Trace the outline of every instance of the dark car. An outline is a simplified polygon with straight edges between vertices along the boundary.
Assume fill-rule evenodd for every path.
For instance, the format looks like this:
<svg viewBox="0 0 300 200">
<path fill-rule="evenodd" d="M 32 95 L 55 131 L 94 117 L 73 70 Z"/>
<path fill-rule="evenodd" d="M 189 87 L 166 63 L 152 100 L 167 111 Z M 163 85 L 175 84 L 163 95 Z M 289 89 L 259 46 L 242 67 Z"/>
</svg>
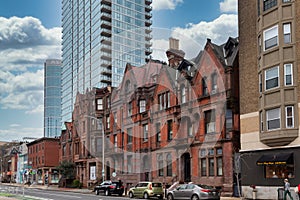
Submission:
<svg viewBox="0 0 300 200">
<path fill-rule="evenodd" d="M 102 193 L 106 196 L 108 196 L 112 194 L 116 194 L 120 196 L 122 196 L 124 192 L 124 187 L 122 183 L 123 182 L 117 181 L 104 181 L 99 185 L 95 186 L 94 191 L 96 195 L 100 195 L 98 194 Z"/>
<path fill-rule="evenodd" d="M 167 196 L 167 200 L 192 200 L 207 199 L 220 200 L 220 191 L 211 186 L 204 185 L 188 184 L 184 184 L 177 187 L 177 188 L 168 192 Z"/>
</svg>

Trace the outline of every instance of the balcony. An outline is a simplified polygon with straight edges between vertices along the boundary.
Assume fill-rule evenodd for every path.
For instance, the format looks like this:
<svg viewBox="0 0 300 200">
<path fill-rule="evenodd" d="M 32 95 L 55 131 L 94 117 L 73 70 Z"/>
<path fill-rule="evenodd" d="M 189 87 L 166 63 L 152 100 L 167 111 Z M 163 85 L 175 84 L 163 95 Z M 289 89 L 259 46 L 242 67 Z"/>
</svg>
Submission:
<svg viewBox="0 0 300 200">
<path fill-rule="evenodd" d="M 105 28 L 101 29 L 101 36 L 111 37 L 112 33 L 111 30 L 107 29 L 103 29 Z"/>
<path fill-rule="evenodd" d="M 152 39 L 152 35 L 150 34 L 146 34 L 145 36 L 145 40 L 148 41 Z"/>
<path fill-rule="evenodd" d="M 146 34 L 150 34 L 152 32 L 152 28 L 148 27 L 146 27 L 145 32 Z"/>
<path fill-rule="evenodd" d="M 112 25 L 111 22 L 107 21 L 103 21 L 102 19 L 101 24 L 101 28 L 111 29 Z"/>
<path fill-rule="evenodd" d="M 101 74 L 106 76 L 110 76 L 111 78 L 112 72 L 110 71 L 102 71 Z"/>
<path fill-rule="evenodd" d="M 146 5 L 145 10 L 147 12 L 148 12 L 152 11 L 152 7 L 150 5 Z"/>
<path fill-rule="evenodd" d="M 106 53 L 105 52 L 101 53 L 101 54 L 100 58 L 108 61 L 111 61 L 112 58 L 110 53 Z"/>
<path fill-rule="evenodd" d="M 111 49 L 112 51 L 111 46 L 103 44 L 101 46 L 101 51 L 104 52 L 111 53 Z"/>
<path fill-rule="evenodd" d="M 109 79 L 102 79 L 101 82 L 103 83 L 107 83 L 105 84 L 111 85 L 112 81 L 111 82 L 111 78 L 107 78 Z"/>
<path fill-rule="evenodd" d="M 152 20 L 149 20 L 149 19 L 145 21 L 145 26 L 149 27 L 150 26 L 152 25 Z"/>
<path fill-rule="evenodd" d="M 111 2 L 112 4 L 111 0 L 101 0 L 101 4 L 103 4 L 111 6 Z"/>
<path fill-rule="evenodd" d="M 110 14 L 111 12 L 111 6 L 110 6 L 103 4 L 101 6 L 101 12 L 105 12 Z"/>
<path fill-rule="evenodd" d="M 109 21 L 110 23 L 111 19 L 111 14 L 103 13 L 102 12 L 100 18 L 103 20 Z"/>
<path fill-rule="evenodd" d="M 110 67 L 112 63 L 109 61 L 103 61 L 101 64 L 102 68 L 103 67 L 109 68 Z"/>
<path fill-rule="evenodd" d="M 145 53 L 147 56 L 151 54 L 152 54 L 153 50 L 149 48 L 146 48 Z"/>
<path fill-rule="evenodd" d="M 152 0 L 145 0 L 145 4 L 148 5 L 150 5 L 152 2 Z"/>
<path fill-rule="evenodd" d="M 100 39 L 100 41 L 102 44 L 111 45 L 112 41 L 110 37 L 106 37 L 102 36 Z"/>
<path fill-rule="evenodd" d="M 145 18 L 147 19 L 151 19 L 152 18 L 152 14 L 150 13 L 145 13 Z"/>
<path fill-rule="evenodd" d="M 148 48 L 150 48 L 152 46 L 152 42 L 148 41 L 145 43 L 145 47 Z"/>
</svg>

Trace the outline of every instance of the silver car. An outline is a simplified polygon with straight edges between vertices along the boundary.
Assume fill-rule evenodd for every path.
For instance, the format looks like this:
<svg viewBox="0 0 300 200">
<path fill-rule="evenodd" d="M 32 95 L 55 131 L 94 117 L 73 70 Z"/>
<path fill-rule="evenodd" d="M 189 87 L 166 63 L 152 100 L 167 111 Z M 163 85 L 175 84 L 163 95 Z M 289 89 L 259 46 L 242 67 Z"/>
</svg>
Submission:
<svg viewBox="0 0 300 200">
<path fill-rule="evenodd" d="M 209 199 L 219 200 L 220 198 L 220 194 L 218 190 L 210 186 L 204 185 L 188 184 L 184 184 L 177 187 L 177 188 L 173 190 L 168 192 L 167 196 L 167 200 L 186 200 L 184 199 L 190 200 Z"/>
</svg>

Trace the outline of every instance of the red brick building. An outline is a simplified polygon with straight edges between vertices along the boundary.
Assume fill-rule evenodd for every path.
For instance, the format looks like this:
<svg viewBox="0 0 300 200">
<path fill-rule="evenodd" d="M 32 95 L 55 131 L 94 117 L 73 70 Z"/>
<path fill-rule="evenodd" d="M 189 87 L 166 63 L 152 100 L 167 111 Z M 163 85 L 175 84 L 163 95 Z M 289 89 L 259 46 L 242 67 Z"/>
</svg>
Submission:
<svg viewBox="0 0 300 200">
<path fill-rule="evenodd" d="M 139 67 L 127 66 L 122 84 L 115 90 L 112 96 L 110 127 L 107 127 L 107 136 L 109 133 L 109 144 L 105 147 L 107 151 L 105 155 L 106 178 L 121 179 L 129 185 L 142 180 L 160 181 L 170 185 L 177 181 L 193 182 L 207 184 L 222 188 L 224 193 L 231 195 L 233 191 L 235 182 L 233 170 L 234 162 L 234 155 L 239 149 L 239 104 L 238 97 L 239 93 L 238 70 L 238 40 L 231 38 L 224 44 L 219 46 L 208 40 L 203 51 L 193 60 L 184 60 L 184 53 L 178 49 L 178 41 L 172 39 L 167 54 L 169 61 L 169 66 L 159 62 L 150 61 L 145 67 Z"/>
<path fill-rule="evenodd" d="M 56 168 L 59 164 L 59 139 L 57 138 L 47 138 L 43 137 L 27 144 L 28 150 L 28 162 L 33 174 L 31 181 L 36 182 L 39 184 L 47 184 L 47 180 L 49 184 L 57 184 L 59 180 L 59 176 L 58 171 Z"/>
</svg>

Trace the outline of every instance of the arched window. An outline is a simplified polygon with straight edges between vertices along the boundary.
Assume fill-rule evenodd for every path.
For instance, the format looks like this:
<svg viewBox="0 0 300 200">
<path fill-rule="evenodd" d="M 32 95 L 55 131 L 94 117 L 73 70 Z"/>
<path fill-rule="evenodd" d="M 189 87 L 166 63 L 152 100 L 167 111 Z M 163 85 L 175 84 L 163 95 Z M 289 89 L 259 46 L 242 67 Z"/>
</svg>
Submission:
<svg viewBox="0 0 300 200">
<path fill-rule="evenodd" d="M 169 154 L 168 153 L 166 157 L 167 165 L 167 176 L 172 176 L 172 157 L 170 153 Z"/>
</svg>

